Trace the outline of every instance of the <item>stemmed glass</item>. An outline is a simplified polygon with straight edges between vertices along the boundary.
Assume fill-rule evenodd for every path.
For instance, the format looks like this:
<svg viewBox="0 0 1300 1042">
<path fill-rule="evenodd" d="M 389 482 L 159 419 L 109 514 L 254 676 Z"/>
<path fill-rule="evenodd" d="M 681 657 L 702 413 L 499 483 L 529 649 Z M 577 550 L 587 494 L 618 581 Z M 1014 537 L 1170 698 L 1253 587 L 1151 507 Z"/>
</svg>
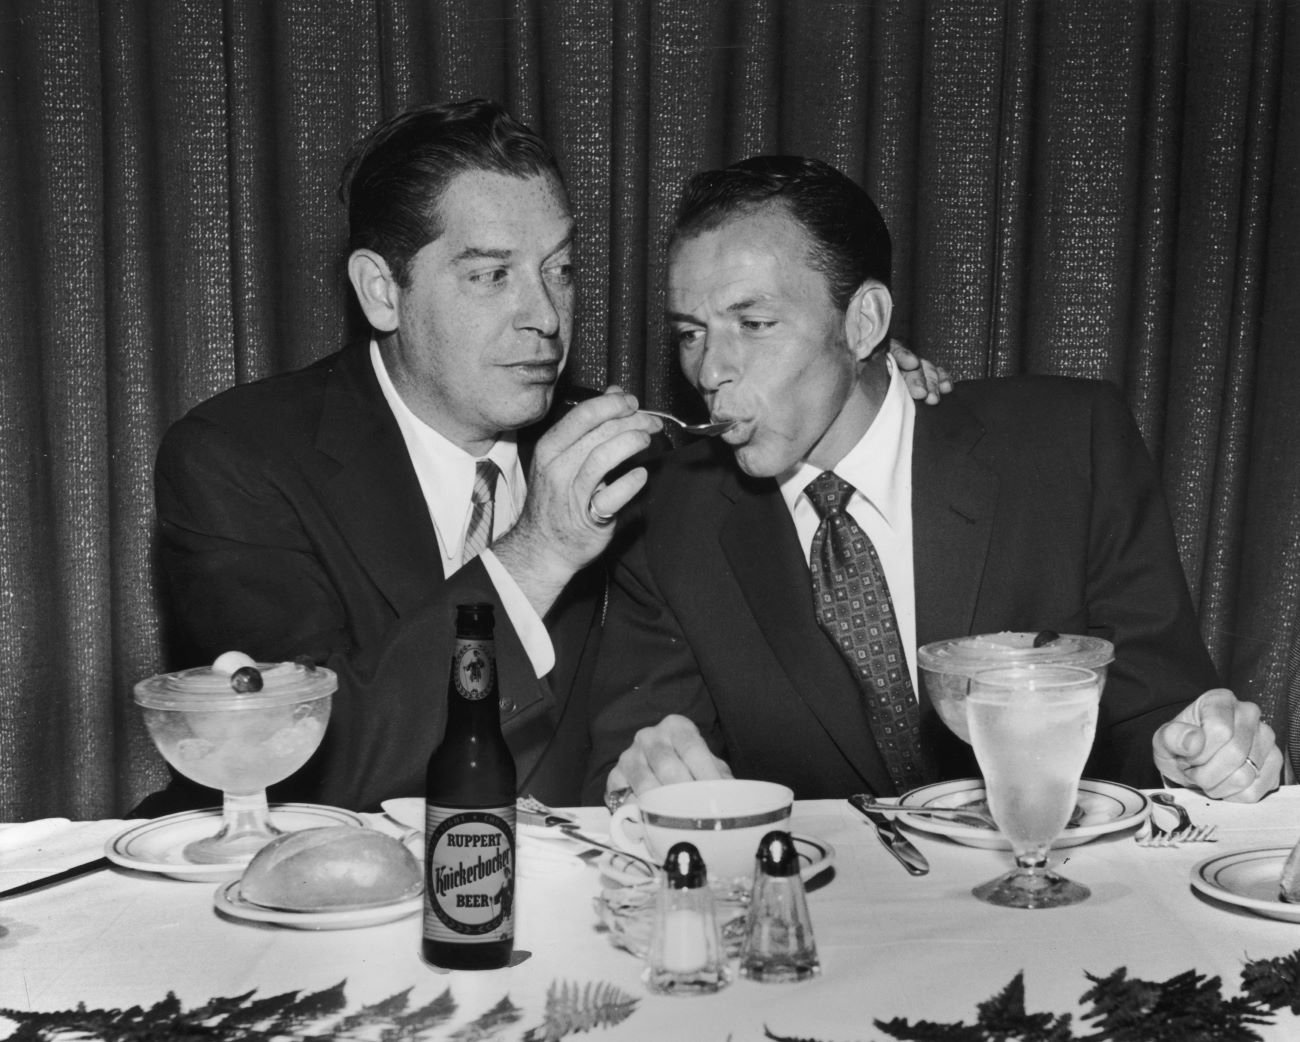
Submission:
<svg viewBox="0 0 1300 1042">
<path fill-rule="evenodd" d="M 1094 739 L 1102 681 L 1096 669 L 1072 666 L 1023 665 L 980 672 L 973 676 L 966 702 L 970 740 L 982 772 L 990 811 L 1001 832 L 1011 843 L 1017 868 L 972 890 L 975 897 L 996 905 L 1018 908 L 1051 908 L 1077 903 L 1089 897 L 1089 890 L 1047 868 L 1050 846 L 1065 827 L 1075 807 L 1080 777 Z"/>
<path fill-rule="evenodd" d="M 249 665 L 232 672 L 216 665 L 159 675 L 139 682 L 133 691 L 151 738 L 169 765 L 191 780 L 223 792 L 222 821 L 216 834 L 188 843 L 182 852 L 187 861 L 203 864 L 243 863 L 281 832 L 270 819 L 265 788 L 290 776 L 307 762 L 322 741 L 338 680 L 330 669 L 296 663 L 259 665 L 240 655 Z"/>
</svg>

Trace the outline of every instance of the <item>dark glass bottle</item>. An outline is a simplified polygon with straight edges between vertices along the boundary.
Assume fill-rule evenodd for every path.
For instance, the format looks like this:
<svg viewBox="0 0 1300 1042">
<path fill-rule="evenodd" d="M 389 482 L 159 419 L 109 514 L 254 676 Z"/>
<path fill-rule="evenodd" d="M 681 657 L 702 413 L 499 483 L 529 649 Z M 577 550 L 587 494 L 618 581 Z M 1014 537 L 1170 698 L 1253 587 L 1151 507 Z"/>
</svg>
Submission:
<svg viewBox="0 0 1300 1042">
<path fill-rule="evenodd" d="M 513 951 L 516 853 L 515 811 L 516 771 L 513 756 L 502 735 L 493 633 L 493 607 L 489 604 L 458 605 L 455 648 L 450 669 L 447 719 L 444 737 L 431 756 L 426 775 L 426 840 L 424 916 L 422 951 L 425 961 L 450 969 L 492 969 L 508 965 Z"/>
</svg>

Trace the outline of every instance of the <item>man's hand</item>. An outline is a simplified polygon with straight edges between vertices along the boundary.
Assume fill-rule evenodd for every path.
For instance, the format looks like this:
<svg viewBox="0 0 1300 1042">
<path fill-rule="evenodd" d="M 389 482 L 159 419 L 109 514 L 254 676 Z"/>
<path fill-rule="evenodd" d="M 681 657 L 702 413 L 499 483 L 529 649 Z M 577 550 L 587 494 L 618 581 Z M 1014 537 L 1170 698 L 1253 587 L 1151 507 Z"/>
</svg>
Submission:
<svg viewBox="0 0 1300 1042">
<path fill-rule="evenodd" d="M 637 399 L 613 386 L 603 394 L 575 406 L 539 440 L 529 472 L 527 497 L 516 527 L 491 545 L 493 553 L 510 573 L 540 616 L 544 616 L 573 575 L 603 552 L 613 536 L 615 515 L 643 488 L 648 476 L 644 467 L 633 468 L 606 485 L 608 473 L 651 444 L 652 436 L 662 431 L 662 421 L 637 411 Z"/>
<path fill-rule="evenodd" d="M 1238 802 L 1256 802 L 1279 786 L 1283 759 L 1272 728 L 1263 721 L 1257 704 L 1239 700 L 1227 689 L 1214 689 L 1204 693 L 1173 720 L 1162 726 L 1153 737 L 1153 752 L 1157 768 L 1166 779 L 1201 790 L 1208 797 Z"/>
<path fill-rule="evenodd" d="M 888 343 L 889 350 L 913 399 L 923 399 L 930 405 L 936 404 L 942 395 L 952 391 L 953 383 L 948 373 L 942 368 L 927 360 L 921 359 L 899 341 L 891 337 Z"/>
<path fill-rule="evenodd" d="M 684 716 L 668 714 L 659 724 L 637 731 L 631 746 L 622 753 L 616 766 L 611 770 L 606 783 L 607 801 L 610 794 L 629 789 L 639 794 L 664 784 L 679 782 L 733 777 L 728 764 L 713 755 L 693 722 Z"/>
</svg>

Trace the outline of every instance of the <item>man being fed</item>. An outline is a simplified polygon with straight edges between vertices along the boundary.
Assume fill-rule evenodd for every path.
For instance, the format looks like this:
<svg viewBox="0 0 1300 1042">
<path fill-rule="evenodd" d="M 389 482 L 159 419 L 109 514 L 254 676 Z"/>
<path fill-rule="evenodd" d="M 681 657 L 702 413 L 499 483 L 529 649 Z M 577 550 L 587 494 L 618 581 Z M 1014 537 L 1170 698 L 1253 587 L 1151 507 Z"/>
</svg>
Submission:
<svg viewBox="0 0 1300 1042">
<path fill-rule="evenodd" d="M 441 736 L 457 603 L 494 603 L 503 729 L 515 755 L 520 786 L 554 803 L 576 803 L 586 758 L 587 724 L 581 693 L 605 581 L 598 560 L 615 530 L 609 522 L 643 485 L 643 468 L 606 480 L 611 471 L 648 447 L 661 421 L 637 412 L 637 400 L 615 387 L 548 423 L 557 381 L 568 362 L 574 315 L 573 216 L 559 166 L 546 142 L 490 100 L 414 106 L 380 124 L 354 147 L 341 178 L 349 225 L 348 277 L 371 333 L 307 368 L 231 389 L 194 409 L 168 431 L 159 453 L 155 493 L 181 666 L 206 664 L 224 650 L 243 650 L 263 662 L 307 657 L 338 672 L 339 682 L 324 743 L 308 766 L 271 791 L 272 798 L 372 809 L 388 797 L 420 794 L 428 755 Z M 141 814 L 219 802 L 220 796 L 177 779 L 165 795 L 146 802 Z"/>
<path fill-rule="evenodd" d="M 666 309 L 684 373 L 708 403 L 712 419 L 735 421 L 724 439 L 677 452 L 652 475 L 644 493 L 625 513 L 592 695 L 593 761 L 586 796 L 614 801 L 628 787 L 639 792 L 667 782 L 734 775 L 784 781 L 802 798 L 837 797 L 860 790 L 893 795 L 925 782 L 975 773 L 969 748 L 950 735 L 916 684 L 915 648 L 936 639 L 1007 630 L 1095 634 L 1116 644 L 1087 775 L 1137 785 L 1159 785 L 1160 775 L 1218 798 L 1255 801 L 1278 785 L 1282 757 L 1256 706 L 1221 688 L 1199 634 L 1154 468 L 1118 391 L 1104 382 L 1031 377 L 961 383 L 934 408 L 915 409 L 885 351 L 891 312 L 889 234 L 868 194 L 842 174 L 817 160 L 768 156 L 695 176 L 685 190 L 670 243 Z"/>
</svg>

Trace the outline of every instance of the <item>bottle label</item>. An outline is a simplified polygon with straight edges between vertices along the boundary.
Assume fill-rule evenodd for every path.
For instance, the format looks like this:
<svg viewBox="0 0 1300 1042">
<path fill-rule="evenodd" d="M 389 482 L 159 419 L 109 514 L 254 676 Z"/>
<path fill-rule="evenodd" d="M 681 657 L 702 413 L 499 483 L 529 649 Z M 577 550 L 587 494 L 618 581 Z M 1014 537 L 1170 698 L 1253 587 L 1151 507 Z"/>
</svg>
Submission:
<svg viewBox="0 0 1300 1042">
<path fill-rule="evenodd" d="M 515 805 L 470 810 L 445 808 L 426 803 L 426 840 L 424 916 L 424 938 L 436 941 L 496 941 L 512 937 L 515 866 Z"/>
<path fill-rule="evenodd" d="M 461 697 L 471 701 L 478 701 L 488 696 L 495 686 L 494 642 L 458 638 L 453 656 L 452 675 L 456 690 Z"/>
</svg>

